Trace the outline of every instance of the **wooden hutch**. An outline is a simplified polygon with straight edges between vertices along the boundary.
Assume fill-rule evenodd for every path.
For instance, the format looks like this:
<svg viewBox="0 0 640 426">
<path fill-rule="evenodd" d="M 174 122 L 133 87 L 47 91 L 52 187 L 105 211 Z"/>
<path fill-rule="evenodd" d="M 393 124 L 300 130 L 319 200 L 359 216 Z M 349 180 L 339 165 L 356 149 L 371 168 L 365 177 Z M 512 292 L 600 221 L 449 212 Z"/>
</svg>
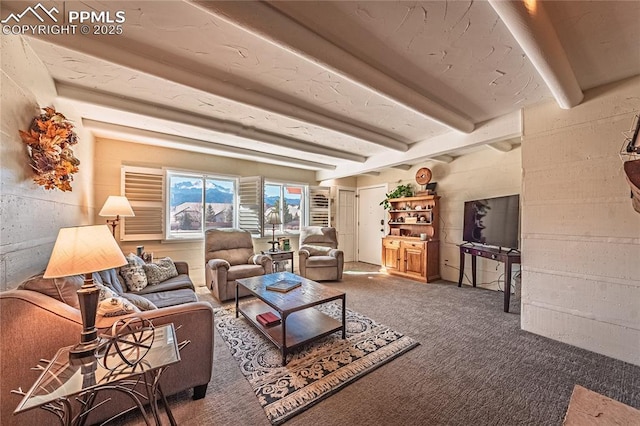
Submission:
<svg viewBox="0 0 640 426">
<path fill-rule="evenodd" d="M 382 241 L 382 262 L 386 272 L 421 281 L 430 282 L 440 279 L 439 266 L 439 220 L 438 205 L 439 195 L 426 195 L 387 200 L 391 205 L 389 223 L 389 233 Z"/>
</svg>

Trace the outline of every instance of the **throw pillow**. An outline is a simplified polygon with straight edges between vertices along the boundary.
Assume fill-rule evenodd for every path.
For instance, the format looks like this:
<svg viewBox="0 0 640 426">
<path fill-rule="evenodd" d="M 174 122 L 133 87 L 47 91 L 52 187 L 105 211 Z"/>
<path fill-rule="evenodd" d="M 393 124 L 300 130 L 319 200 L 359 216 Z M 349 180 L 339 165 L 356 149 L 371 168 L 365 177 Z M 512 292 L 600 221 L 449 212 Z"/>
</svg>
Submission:
<svg viewBox="0 0 640 426">
<path fill-rule="evenodd" d="M 79 305 L 77 291 L 83 284 L 84 279 L 83 275 L 78 275 L 59 278 L 52 278 L 44 279 L 42 273 L 31 277 L 22 283 L 17 287 L 20 289 L 35 291 L 47 295 L 79 310 Z"/>
<path fill-rule="evenodd" d="M 178 273 L 174 263 L 171 258 L 167 257 L 156 260 L 156 262 L 143 265 L 143 268 L 149 285 L 155 285 L 174 277 L 178 276 Z"/>
<path fill-rule="evenodd" d="M 126 299 L 142 311 L 158 309 L 156 305 L 148 299 L 142 296 L 136 294 L 130 293 L 123 293 L 121 297 Z"/>
<path fill-rule="evenodd" d="M 120 296 L 118 294 L 108 287 L 102 284 L 98 283 L 94 281 L 94 285 L 100 289 L 99 302 L 111 298 Z"/>
<path fill-rule="evenodd" d="M 128 301 L 121 297 L 113 297 L 105 299 L 99 302 L 97 312 L 98 315 L 106 317 L 120 316 L 132 313 L 139 313 L 140 311 L 138 308 Z"/>
<path fill-rule="evenodd" d="M 130 253 L 126 258 L 128 263 L 120 268 L 120 275 L 122 276 L 129 291 L 141 291 L 146 287 L 148 283 L 146 275 L 143 267 L 144 261 L 134 254 Z"/>
</svg>

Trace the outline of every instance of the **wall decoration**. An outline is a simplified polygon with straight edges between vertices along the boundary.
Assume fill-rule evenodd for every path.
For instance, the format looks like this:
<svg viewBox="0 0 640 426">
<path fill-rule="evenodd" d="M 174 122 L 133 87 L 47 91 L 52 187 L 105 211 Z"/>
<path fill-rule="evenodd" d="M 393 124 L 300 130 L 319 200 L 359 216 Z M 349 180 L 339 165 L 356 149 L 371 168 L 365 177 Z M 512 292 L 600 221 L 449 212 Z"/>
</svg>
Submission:
<svg viewBox="0 0 640 426">
<path fill-rule="evenodd" d="M 626 179 L 631 189 L 631 196 L 633 209 L 640 214 L 640 115 L 635 115 L 635 123 L 630 132 L 624 132 L 625 138 L 623 149 L 622 148 L 620 155 L 624 160 L 623 167 Z"/>
<path fill-rule="evenodd" d="M 49 190 L 57 188 L 62 191 L 72 191 L 71 183 L 74 173 L 78 172 L 80 162 L 74 155 L 71 146 L 78 142 L 76 134 L 73 130 L 73 126 L 64 115 L 58 112 L 52 107 L 44 107 L 44 113 L 34 118 L 28 131 L 19 130 L 22 141 L 27 144 L 30 158 L 30 164 L 36 174 L 33 181 Z"/>
</svg>

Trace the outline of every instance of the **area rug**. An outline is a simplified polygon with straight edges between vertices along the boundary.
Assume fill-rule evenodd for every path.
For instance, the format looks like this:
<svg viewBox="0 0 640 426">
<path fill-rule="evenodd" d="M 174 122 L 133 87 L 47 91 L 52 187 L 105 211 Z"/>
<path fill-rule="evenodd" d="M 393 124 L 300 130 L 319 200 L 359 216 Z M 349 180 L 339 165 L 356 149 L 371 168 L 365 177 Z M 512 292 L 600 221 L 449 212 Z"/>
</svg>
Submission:
<svg viewBox="0 0 640 426">
<path fill-rule="evenodd" d="M 281 352 L 243 317 L 235 319 L 235 308 L 219 308 L 215 314 L 215 324 L 218 331 L 229 347 L 233 356 L 238 362 L 242 372 L 252 386 L 259 401 L 272 424 L 277 425 L 296 415 L 382 365 L 405 353 L 420 344 L 414 340 L 354 311 L 346 309 L 346 339 L 342 339 L 340 331 L 296 350 L 288 359 L 287 365 L 282 367 Z M 341 316 L 341 306 L 337 303 L 329 303 L 316 308 L 338 320 Z"/>
</svg>

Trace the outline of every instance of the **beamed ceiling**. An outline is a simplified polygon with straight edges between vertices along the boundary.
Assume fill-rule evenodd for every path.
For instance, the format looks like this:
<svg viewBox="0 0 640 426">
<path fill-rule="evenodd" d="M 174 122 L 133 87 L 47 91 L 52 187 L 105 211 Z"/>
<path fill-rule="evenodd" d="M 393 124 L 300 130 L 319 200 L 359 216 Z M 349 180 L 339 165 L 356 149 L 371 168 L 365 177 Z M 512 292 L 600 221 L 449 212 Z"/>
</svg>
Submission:
<svg viewBox="0 0 640 426">
<path fill-rule="evenodd" d="M 98 136 L 317 170 L 318 181 L 432 161 L 449 161 L 466 152 L 487 147 L 505 151 L 521 141 L 521 108 L 551 99 L 563 110 L 581 104 L 586 89 L 640 74 L 640 2 L 636 1 L 488 1 L 124 1 L 42 2 L 47 6 L 56 5 L 62 10 L 125 11 L 122 35 L 56 35 L 29 37 L 25 39 L 46 66 L 55 82 L 59 98 L 72 102 L 85 127 Z M 12 11 L 19 12 L 34 2 L 2 2 L 2 18 Z"/>
</svg>

